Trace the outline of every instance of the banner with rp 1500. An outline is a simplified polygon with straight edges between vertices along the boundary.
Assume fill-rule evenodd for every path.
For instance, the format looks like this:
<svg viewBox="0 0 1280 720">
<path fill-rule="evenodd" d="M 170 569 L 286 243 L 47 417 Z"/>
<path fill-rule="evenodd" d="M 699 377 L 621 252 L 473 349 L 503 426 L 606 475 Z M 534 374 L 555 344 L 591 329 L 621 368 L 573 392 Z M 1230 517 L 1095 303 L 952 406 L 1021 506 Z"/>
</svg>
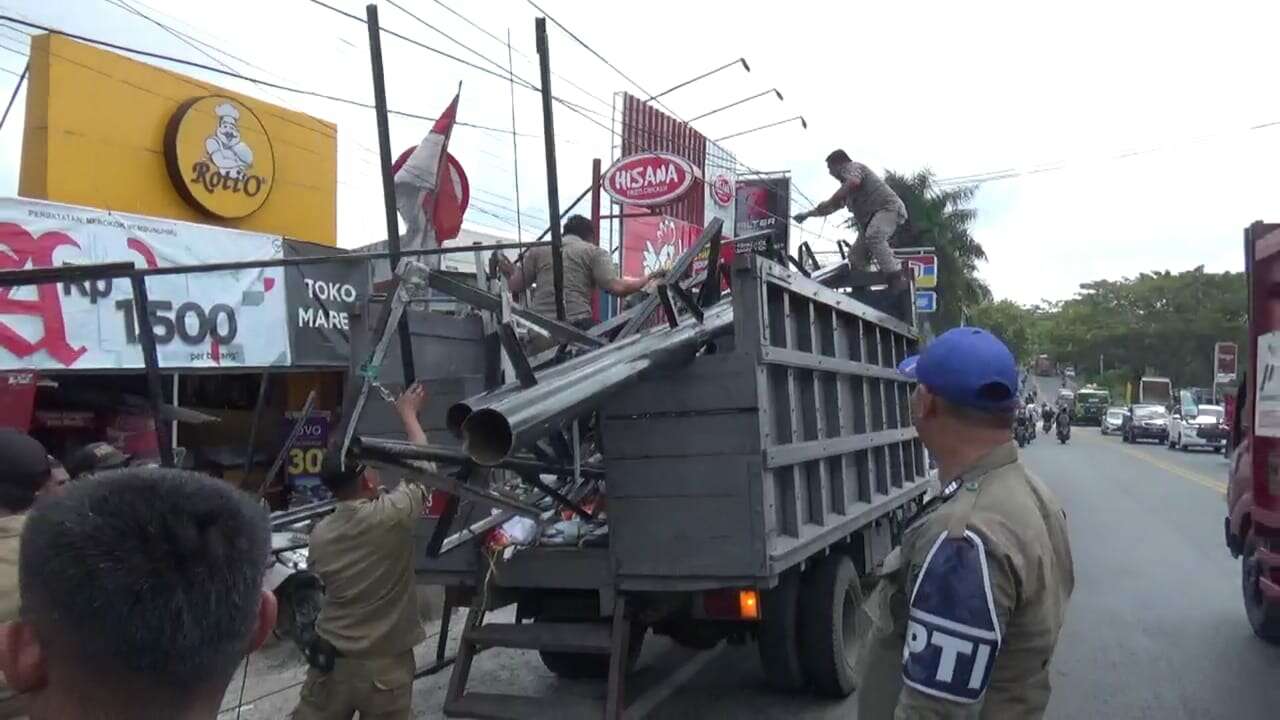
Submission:
<svg viewBox="0 0 1280 720">
<path fill-rule="evenodd" d="M 0 270 L 122 262 L 150 268 L 238 261 L 282 258 L 282 237 L 18 198 L 0 198 Z M 156 337 L 160 366 L 167 368 L 276 366 L 290 363 L 283 268 L 259 269 L 148 277 L 149 319 Z M 127 278 L 0 288 L 0 369 L 80 370 L 138 368 L 143 366 L 132 288 Z"/>
</svg>

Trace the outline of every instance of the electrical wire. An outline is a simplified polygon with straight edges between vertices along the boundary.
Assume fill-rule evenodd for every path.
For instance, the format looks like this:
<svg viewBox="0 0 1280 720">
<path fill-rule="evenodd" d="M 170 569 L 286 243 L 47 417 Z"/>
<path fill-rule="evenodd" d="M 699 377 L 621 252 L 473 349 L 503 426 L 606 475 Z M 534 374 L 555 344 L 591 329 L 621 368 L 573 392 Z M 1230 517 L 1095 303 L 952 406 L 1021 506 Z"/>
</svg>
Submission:
<svg viewBox="0 0 1280 720">
<path fill-rule="evenodd" d="M 571 31 L 532 0 L 526 1 L 578 44 L 590 53 L 637 89 L 646 97 L 650 97 L 654 94 L 646 90 L 638 83 Z M 667 110 L 673 117 L 680 118 L 677 114 L 664 104 L 655 100 L 657 104 Z"/>
<path fill-rule="evenodd" d="M 431 0 L 436 4 L 468 25 L 500 44 L 505 45 L 509 43 L 471 20 L 440 0 Z M 552 76 L 562 81 L 608 108 L 612 109 L 612 104 L 597 95 L 575 83 L 570 79 L 553 71 Z M 518 49 L 511 48 L 513 53 L 520 56 L 531 65 L 536 64 L 533 58 Z"/>
<path fill-rule="evenodd" d="M 517 82 L 524 88 L 537 92 L 541 92 L 540 88 L 528 80 L 511 72 L 509 68 L 502 65 L 455 39 L 408 10 L 394 0 L 385 0 L 391 5 L 429 29 L 441 35 L 485 61 L 494 66 L 501 72 L 506 74 L 505 78 L 510 82 Z M 602 113 L 565 100 L 560 98 L 555 98 L 563 104 L 572 105 L 580 110 L 604 117 Z"/>
<path fill-rule="evenodd" d="M 367 109 L 377 109 L 373 104 L 320 92 L 281 84 L 191 60 L 145 50 L 84 35 L 64 31 L 37 23 L 19 19 L 9 15 L 0 14 L 0 21 L 10 22 L 54 34 L 120 51 L 191 67 L 284 91 Z M 512 131 L 456 120 L 454 125 L 508 136 Z M 437 118 L 410 112 L 388 109 L 389 115 L 430 122 L 435 122 Z M 534 135 L 526 135 L 526 137 L 541 137 Z M 320 0 L 309 0 L 316 3 Z"/>
<path fill-rule="evenodd" d="M 578 44 L 633 86 L 645 97 L 651 97 L 655 94 L 650 92 L 597 51 L 555 18 L 548 13 L 533 0 L 525 0 L 529 4 L 565 33 Z M 656 104 L 664 109 L 675 119 L 687 125 L 688 123 L 661 101 L 655 100 Z M 792 182 L 792 186 L 798 194 L 813 206 L 817 204 L 800 189 L 797 183 Z M 750 171 L 755 172 L 748 164 L 737 161 Z M 606 128 L 612 136 L 614 129 Z M 806 232 L 801 228 L 802 232 Z"/>
<path fill-rule="evenodd" d="M 383 25 L 380 30 L 392 36 L 428 51 L 455 61 L 461 64 L 490 76 L 498 78 L 507 83 L 512 82 L 506 74 L 500 74 L 428 45 Z M 367 24 L 366 20 L 358 16 L 335 7 L 321 0 L 306 0 L 327 9 L 335 13 L 363 24 Z M 602 113 L 588 109 L 557 96 L 553 96 L 553 100 L 581 114 L 588 112 L 604 117 Z M 541 92 L 541 88 L 521 78 L 521 87 L 536 92 Z M 417 20 L 418 18 L 404 10 Z M 428 25 L 431 29 L 436 30 L 433 26 Z"/>
<path fill-rule="evenodd" d="M 2 130 L 17 97 L 23 85 L 29 70 L 29 63 L 18 77 L 18 81 L 15 85 L 10 98 L 0 119 L 0 130 Z"/>
</svg>

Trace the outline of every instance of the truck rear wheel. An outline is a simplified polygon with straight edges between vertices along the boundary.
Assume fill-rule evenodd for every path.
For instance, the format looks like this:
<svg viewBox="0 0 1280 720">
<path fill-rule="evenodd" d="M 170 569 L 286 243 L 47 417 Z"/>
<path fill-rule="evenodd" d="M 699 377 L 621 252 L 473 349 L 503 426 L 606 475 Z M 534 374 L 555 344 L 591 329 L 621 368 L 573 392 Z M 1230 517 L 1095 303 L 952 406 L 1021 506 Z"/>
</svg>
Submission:
<svg viewBox="0 0 1280 720">
<path fill-rule="evenodd" d="M 1259 585 L 1259 574 L 1260 570 L 1256 557 L 1256 541 L 1251 532 L 1245 541 L 1241 558 L 1242 593 L 1247 616 L 1254 633 L 1261 639 L 1274 644 L 1280 644 L 1280 606 L 1266 603 Z"/>
<path fill-rule="evenodd" d="M 808 573 L 800 605 L 800 635 L 804 651 L 801 656 L 806 675 L 818 693 L 835 698 L 847 697 L 855 689 L 857 680 L 857 644 L 859 615 L 863 599 L 856 569 L 848 555 L 833 552 L 823 559 Z"/>
<path fill-rule="evenodd" d="M 761 598 L 762 618 L 758 631 L 759 652 L 766 681 L 776 689 L 788 692 L 796 692 L 808 686 L 800 655 L 799 614 L 800 572 L 795 569 L 782 573 L 777 586 L 765 592 Z"/>
</svg>

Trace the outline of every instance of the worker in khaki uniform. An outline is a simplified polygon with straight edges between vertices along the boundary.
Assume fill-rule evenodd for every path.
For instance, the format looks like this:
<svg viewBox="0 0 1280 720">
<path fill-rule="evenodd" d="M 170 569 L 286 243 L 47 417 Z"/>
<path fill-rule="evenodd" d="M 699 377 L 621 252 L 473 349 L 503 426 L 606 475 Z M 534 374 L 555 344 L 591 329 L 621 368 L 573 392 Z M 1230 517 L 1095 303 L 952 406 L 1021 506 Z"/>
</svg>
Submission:
<svg viewBox="0 0 1280 720">
<path fill-rule="evenodd" d="M 666 268 L 656 268 L 644 277 L 619 277 L 609 252 L 593 243 L 594 233 L 591 221 L 580 215 L 573 215 L 564 223 L 562 245 L 562 270 L 566 321 L 584 330 L 594 325 L 592 295 L 595 290 L 602 289 L 617 297 L 625 297 L 640 291 L 653 279 L 664 275 Z M 517 294 L 533 285 L 532 310 L 551 318 L 557 317 L 551 248 L 544 246 L 529 249 L 518 265 L 498 254 L 499 270 L 507 277 L 510 293 Z M 539 337 L 530 345 L 534 353 L 553 347 L 554 341 Z"/>
<path fill-rule="evenodd" d="M 860 660 L 859 719 L 956 718 L 1042 718 L 1050 697 L 1049 668 L 1075 579 L 1064 511 L 1048 488 L 1027 473 L 1009 436 L 1016 401 L 1017 377 L 1015 361 L 1003 343 L 985 330 L 965 326 L 940 335 L 920 355 L 906 360 L 899 369 L 919 383 L 912 397 L 912 413 L 919 436 L 938 463 L 942 489 L 907 525 L 901 547 L 889 555 L 880 571 L 881 578 L 863 606 L 865 628 L 869 628 Z"/>
<path fill-rule="evenodd" d="M 358 711 L 362 720 L 403 720 L 409 718 L 415 662 L 412 649 L 426 638 L 418 616 L 413 561 L 413 529 L 429 496 L 426 488 L 407 479 L 392 491 L 382 489 L 376 472 L 359 465 L 342 468 L 335 452 L 326 457 L 322 480 L 339 500 L 335 512 L 317 525 L 310 536 L 309 567 L 325 583 L 326 599 L 317 622 L 317 638 L 306 651 L 310 666 L 292 720 L 351 720 Z M 398 398 L 396 407 L 411 442 L 427 442 L 417 417 L 427 397 L 421 385 L 414 385 Z"/>
<path fill-rule="evenodd" d="M 24 433 L 10 429 L 0 429 L 0 467 L 5 468 L 0 474 L 0 623 L 10 623 L 19 619 L 20 601 L 18 575 L 21 535 L 27 519 L 27 513 L 41 496 L 59 493 L 67 480 L 67 474 L 39 442 Z M 26 702 L 13 692 L 4 678 L 0 675 L 0 718 L 24 717 Z"/>
</svg>

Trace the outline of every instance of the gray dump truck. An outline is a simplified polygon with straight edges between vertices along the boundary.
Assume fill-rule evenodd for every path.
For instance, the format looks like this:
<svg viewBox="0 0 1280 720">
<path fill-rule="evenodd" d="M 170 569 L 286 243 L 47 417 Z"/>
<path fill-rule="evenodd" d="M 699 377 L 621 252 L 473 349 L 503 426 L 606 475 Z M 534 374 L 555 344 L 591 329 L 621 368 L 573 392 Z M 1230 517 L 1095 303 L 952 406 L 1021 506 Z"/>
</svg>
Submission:
<svg viewBox="0 0 1280 720">
<path fill-rule="evenodd" d="M 606 701 L 594 713 L 620 718 L 625 705 L 625 678 L 648 632 L 664 635 L 687 647 L 708 649 L 723 641 L 758 643 L 765 678 L 779 688 L 842 697 L 854 691 L 854 638 L 864 578 L 899 541 L 905 519 L 922 504 L 930 484 L 926 454 L 910 422 L 908 381 L 895 368 L 918 347 L 911 308 L 893 314 L 872 306 L 888 292 L 855 288 L 877 280 L 855 277 L 842 266 L 822 273 L 793 269 L 743 248 L 727 268 L 718 264 L 718 239 L 709 232 L 684 256 L 656 297 L 592 332 L 574 357 L 527 358 L 513 342 L 519 322 L 502 323 L 498 296 L 457 289 L 438 276 L 428 284 L 485 311 L 464 317 L 409 311 L 417 373 L 432 394 L 425 421 L 432 447 L 426 451 L 397 442 L 398 426 L 385 403 L 369 403 L 358 424 L 353 451 L 367 461 L 408 471 L 427 458 L 451 475 L 420 524 L 420 582 L 444 586 L 449 605 L 469 608 L 443 712 L 450 717 L 517 718 L 540 716 L 536 698 L 466 692 L 474 654 L 494 646 L 537 651 L 546 667 L 562 677 L 606 679 Z M 596 530 L 580 542 L 534 544 L 495 553 L 482 547 L 487 531 L 518 515 L 544 526 L 575 515 Z M 394 342 L 378 364 L 388 387 L 401 372 Z M 516 623 L 485 622 L 486 612 L 515 603 Z M 562 694 L 542 700 L 562 715 L 575 700 Z M 696 255 L 714 259 L 690 281 Z M 503 367 L 513 383 L 498 384 Z M 721 296 L 722 276 L 733 289 Z"/>
</svg>

